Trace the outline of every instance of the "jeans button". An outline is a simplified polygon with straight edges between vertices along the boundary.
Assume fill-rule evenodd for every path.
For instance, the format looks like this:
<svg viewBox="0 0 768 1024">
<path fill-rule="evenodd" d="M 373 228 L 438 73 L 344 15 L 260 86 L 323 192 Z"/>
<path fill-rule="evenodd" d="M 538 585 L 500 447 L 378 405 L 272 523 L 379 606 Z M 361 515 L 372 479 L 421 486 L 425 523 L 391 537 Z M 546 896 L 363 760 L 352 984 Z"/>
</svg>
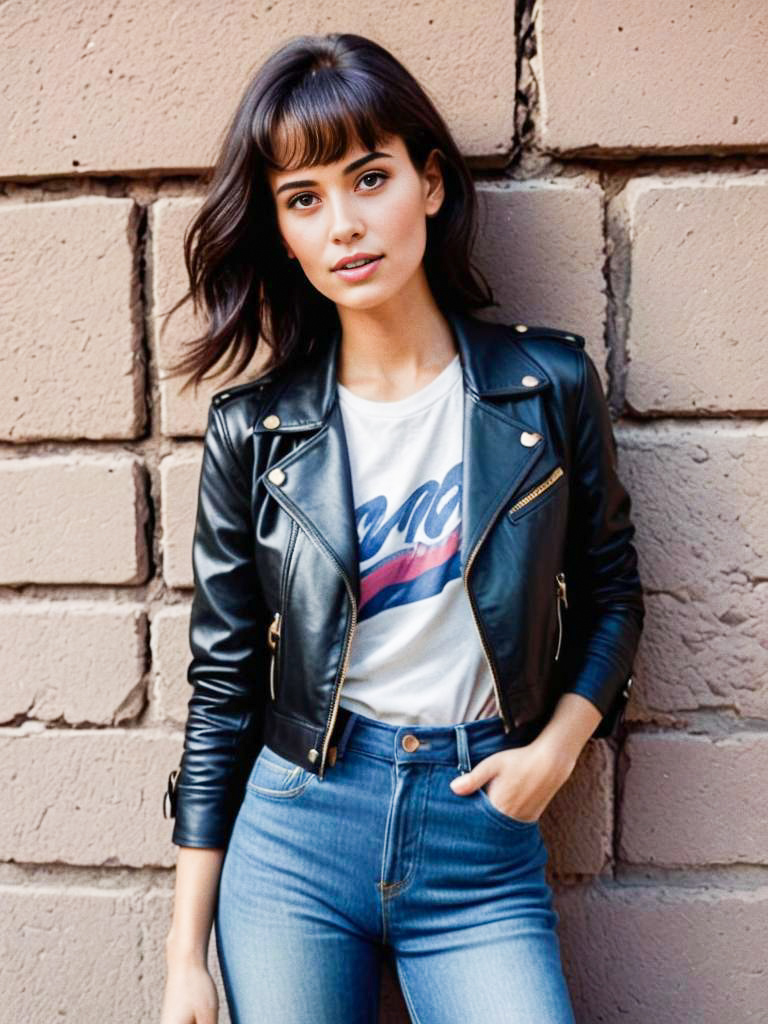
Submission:
<svg viewBox="0 0 768 1024">
<path fill-rule="evenodd" d="M 418 738 L 412 734 L 406 734 L 402 740 L 402 745 L 405 750 L 409 752 L 413 752 L 420 746 L 420 742 Z"/>
</svg>

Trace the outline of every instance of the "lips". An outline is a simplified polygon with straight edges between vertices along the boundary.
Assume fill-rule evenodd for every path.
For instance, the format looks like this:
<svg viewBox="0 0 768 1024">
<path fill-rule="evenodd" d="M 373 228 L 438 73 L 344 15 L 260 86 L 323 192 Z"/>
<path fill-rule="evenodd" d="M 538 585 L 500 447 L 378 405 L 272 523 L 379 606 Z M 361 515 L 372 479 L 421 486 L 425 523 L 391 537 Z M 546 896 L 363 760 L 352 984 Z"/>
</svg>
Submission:
<svg viewBox="0 0 768 1024">
<path fill-rule="evenodd" d="M 367 263 L 381 258 L 381 254 L 362 253 L 358 253 L 348 257 L 344 257 L 336 263 L 332 269 L 334 271 L 342 269 L 349 269 L 348 265 L 351 263 L 358 263 L 364 259 Z"/>
</svg>

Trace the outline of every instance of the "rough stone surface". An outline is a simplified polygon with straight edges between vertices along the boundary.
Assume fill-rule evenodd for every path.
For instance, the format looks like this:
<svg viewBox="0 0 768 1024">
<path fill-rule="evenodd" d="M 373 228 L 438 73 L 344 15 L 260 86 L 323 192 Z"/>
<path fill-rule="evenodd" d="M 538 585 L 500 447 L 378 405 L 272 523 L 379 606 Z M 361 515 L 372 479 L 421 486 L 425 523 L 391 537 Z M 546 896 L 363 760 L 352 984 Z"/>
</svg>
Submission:
<svg viewBox="0 0 768 1024">
<path fill-rule="evenodd" d="M 147 626 L 145 612 L 139 604 L 86 601 L 41 601 L 10 602 L 0 605 L 0 648 L 3 652 L 0 691 L 0 722 L 8 723 L 16 716 L 74 724 L 110 725 L 139 712 L 143 701 L 142 677 L 144 670 Z"/>
<path fill-rule="evenodd" d="M 640 734 L 629 737 L 624 752 L 627 762 L 620 808 L 620 857 L 625 862 L 673 867 L 744 864 L 768 865 L 768 818 L 765 814 L 765 780 L 768 769 L 768 732 L 735 734 L 717 739 L 707 736 L 664 734 Z"/>
<path fill-rule="evenodd" d="M 616 886 L 597 883 L 563 889 L 556 898 L 564 963 L 577 1021 L 631 1024 L 660 1024 L 746 1022 L 757 1024 L 764 1018 L 766 983 L 763 952 L 768 940 L 768 887 L 761 885 L 743 889 L 689 881 L 683 884 Z"/>
<path fill-rule="evenodd" d="M 740 152 L 768 145 L 768 128 L 762 84 L 767 71 L 765 40 L 768 30 L 768 12 L 761 0 L 741 0 L 737 21 L 729 4 L 676 2 L 663 5 L 591 2 L 575 4 L 562 0 L 539 0 L 536 6 L 537 54 L 532 63 L 539 94 L 541 146 L 550 151 L 604 155 L 637 152 L 717 152 L 730 148 Z"/>
<path fill-rule="evenodd" d="M 91 583 L 131 585 L 144 582 L 150 565 L 145 530 L 148 520 L 146 484 L 140 460 L 118 454 L 70 454 L 0 460 L 0 502 L 3 508 L 4 531 L 0 538 L 0 584 L 40 583 L 59 584 Z"/>
<path fill-rule="evenodd" d="M 768 349 L 765 338 L 768 315 L 768 290 L 765 286 L 768 257 L 768 172 L 737 175 L 710 174 L 640 178 L 630 181 L 621 197 L 631 241 L 629 303 L 627 401 L 632 408 L 643 413 L 673 412 L 710 414 L 729 411 L 768 413 Z"/>
<path fill-rule="evenodd" d="M 0 364 L 0 440 L 22 442 L 50 438 L 72 440 L 138 437 L 144 426 L 143 383 L 144 370 L 140 350 L 140 310 L 135 260 L 137 208 L 131 199 L 80 196 L 72 199 L 0 204 Z"/>
</svg>

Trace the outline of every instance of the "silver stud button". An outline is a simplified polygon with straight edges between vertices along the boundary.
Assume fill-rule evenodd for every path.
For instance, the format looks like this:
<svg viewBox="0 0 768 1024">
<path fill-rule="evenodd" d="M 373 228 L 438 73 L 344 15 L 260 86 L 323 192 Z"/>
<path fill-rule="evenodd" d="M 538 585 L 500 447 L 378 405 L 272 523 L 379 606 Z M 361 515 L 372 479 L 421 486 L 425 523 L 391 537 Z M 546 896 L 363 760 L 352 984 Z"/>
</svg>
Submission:
<svg viewBox="0 0 768 1024">
<path fill-rule="evenodd" d="M 526 325 L 522 324 L 515 324 L 515 330 L 521 333 L 527 332 L 528 328 Z"/>
<path fill-rule="evenodd" d="M 283 470 L 277 467 L 268 472 L 268 479 L 273 483 L 277 485 L 282 485 L 285 480 L 285 474 Z"/>
<path fill-rule="evenodd" d="M 537 443 L 541 438 L 542 435 L 536 432 L 523 431 L 520 436 L 520 441 L 524 446 L 531 447 Z"/>
<path fill-rule="evenodd" d="M 522 378 L 521 383 L 526 387 L 536 387 L 539 383 L 539 379 L 532 375 L 527 374 Z"/>
<path fill-rule="evenodd" d="M 308 758 L 311 763 L 315 763 L 320 755 L 318 750 L 315 748 L 311 748 L 308 752 Z"/>
<path fill-rule="evenodd" d="M 277 428 L 280 424 L 280 419 L 278 415 L 274 414 L 270 414 L 262 420 L 264 426 L 269 429 L 273 429 Z"/>
</svg>

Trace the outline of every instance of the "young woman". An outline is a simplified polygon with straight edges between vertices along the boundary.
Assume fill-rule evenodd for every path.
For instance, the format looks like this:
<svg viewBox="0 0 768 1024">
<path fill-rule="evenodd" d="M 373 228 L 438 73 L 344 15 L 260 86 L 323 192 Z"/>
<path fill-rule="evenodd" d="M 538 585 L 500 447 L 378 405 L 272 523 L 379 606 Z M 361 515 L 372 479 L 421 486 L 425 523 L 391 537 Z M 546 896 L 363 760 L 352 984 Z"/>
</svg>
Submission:
<svg viewBox="0 0 768 1024">
<path fill-rule="evenodd" d="M 469 267 L 477 204 L 471 176 L 442 119 L 419 85 L 395 58 L 367 38 L 338 34 L 293 39 L 269 58 L 249 85 L 228 131 L 208 194 L 184 243 L 192 294 L 207 306 L 211 325 L 180 367 L 197 381 L 218 362 L 245 369 L 261 336 L 271 355 L 257 379 L 218 391 L 211 402 L 203 452 L 193 555 L 195 586 L 190 629 L 192 692 L 181 763 L 168 780 L 174 843 L 180 846 L 162 1024 L 211 1024 L 218 1006 L 206 959 L 212 924 L 233 1024 L 341 1024 L 376 1021 L 381 951 L 392 956 L 412 1019 L 419 1024 L 565 1024 L 574 1020 L 561 960 L 539 817 L 570 775 L 589 737 L 612 735 L 622 720 L 644 613 L 627 492 L 617 477 L 613 431 L 599 377 L 580 336 L 525 324 L 493 324 L 472 315 L 493 300 Z"/>
</svg>

